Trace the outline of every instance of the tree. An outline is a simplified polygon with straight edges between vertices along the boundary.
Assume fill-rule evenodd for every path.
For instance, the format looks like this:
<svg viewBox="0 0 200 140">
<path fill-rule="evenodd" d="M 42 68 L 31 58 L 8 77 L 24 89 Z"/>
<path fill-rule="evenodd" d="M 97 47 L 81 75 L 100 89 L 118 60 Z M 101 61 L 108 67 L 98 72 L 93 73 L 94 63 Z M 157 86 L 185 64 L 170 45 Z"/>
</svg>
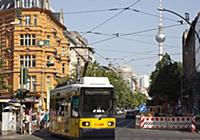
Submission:
<svg viewBox="0 0 200 140">
<path fill-rule="evenodd" d="M 134 102 L 134 107 L 137 107 L 143 103 L 146 103 L 147 102 L 147 98 L 146 95 L 145 95 L 138 91 L 135 91 L 134 95 L 134 99 L 133 104 Z"/>
<path fill-rule="evenodd" d="M 182 64 L 179 62 L 173 62 L 168 54 L 165 54 L 162 60 L 156 64 L 156 68 L 155 71 L 153 71 L 150 77 L 151 81 L 149 92 L 150 97 L 154 97 L 154 103 L 156 104 L 160 104 L 164 101 L 171 102 L 177 102 L 177 100 L 180 94 L 181 90 L 181 79 L 183 74 L 182 71 Z"/>
<path fill-rule="evenodd" d="M 120 75 L 116 72 L 105 67 L 100 66 L 97 62 L 96 62 L 89 64 L 86 72 L 86 76 L 106 77 L 107 77 L 112 85 L 114 86 L 116 98 L 116 106 L 120 108 L 130 108 L 134 106 L 133 100 L 133 96 L 131 91 L 129 87 L 128 86 L 128 82 L 123 79 L 121 75 Z"/>
<path fill-rule="evenodd" d="M 92 63 L 90 63 L 87 67 L 87 68 L 85 76 L 89 76 L 94 77 L 92 76 L 101 77 L 108 77 L 108 78 L 110 82 L 114 87 L 115 91 L 116 103 L 117 107 L 122 108 L 129 108 L 134 107 L 133 98 L 132 92 L 128 86 L 128 82 L 123 79 L 122 76 L 115 72 L 111 70 L 110 70 L 106 67 L 100 66 L 96 61 Z M 76 77 L 77 77 L 76 70 L 73 70 L 73 72 L 70 78 L 69 77 L 65 77 L 57 79 L 58 84 L 57 87 L 64 85 L 70 80 L 74 80 L 73 81 L 77 80 Z M 82 75 L 83 71 L 83 67 L 80 72 L 80 75 Z"/>
<path fill-rule="evenodd" d="M 100 66 L 96 61 L 92 63 L 90 63 L 87 67 L 87 68 L 85 76 L 89 76 L 94 77 L 92 76 L 101 77 L 108 77 L 108 78 L 110 82 L 114 87 L 116 100 L 116 106 L 120 108 L 133 108 L 140 105 L 142 103 L 146 102 L 146 96 L 141 93 L 137 92 L 133 94 L 128 85 L 128 81 L 124 80 L 122 76 L 113 70 L 103 66 Z M 58 79 L 58 86 L 61 86 L 70 80 L 69 77 L 66 77 Z M 71 76 L 74 82 L 75 81 L 77 76 L 76 71 L 77 70 L 73 70 L 73 72 Z M 81 69 L 80 74 L 80 76 L 83 71 L 83 69 Z"/>
</svg>

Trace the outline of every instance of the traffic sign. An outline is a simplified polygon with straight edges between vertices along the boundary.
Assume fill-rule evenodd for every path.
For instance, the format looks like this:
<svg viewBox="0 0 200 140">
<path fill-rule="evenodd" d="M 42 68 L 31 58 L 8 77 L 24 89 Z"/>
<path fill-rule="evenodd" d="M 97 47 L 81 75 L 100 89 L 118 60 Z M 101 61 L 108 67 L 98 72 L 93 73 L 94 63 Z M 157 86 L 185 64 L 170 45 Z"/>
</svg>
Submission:
<svg viewBox="0 0 200 140">
<path fill-rule="evenodd" d="M 141 104 L 139 107 L 139 112 L 143 113 L 147 111 L 147 106 L 146 108 L 145 104 Z"/>
</svg>

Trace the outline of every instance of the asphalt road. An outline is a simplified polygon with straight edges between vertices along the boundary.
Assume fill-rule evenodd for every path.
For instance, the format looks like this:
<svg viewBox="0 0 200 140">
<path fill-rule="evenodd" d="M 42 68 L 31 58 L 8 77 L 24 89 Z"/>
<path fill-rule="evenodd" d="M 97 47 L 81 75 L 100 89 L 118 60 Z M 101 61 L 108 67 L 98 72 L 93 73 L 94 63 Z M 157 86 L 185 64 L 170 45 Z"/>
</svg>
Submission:
<svg viewBox="0 0 200 140">
<path fill-rule="evenodd" d="M 134 120 L 132 119 L 125 119 L 121 117 L 117 119 L 117 123 L 116 134 L 115 140 L 196 140 L 200 140 L 200 134 L 196 133 L 192 133 L 189 131 L 169 130 L 161 130 L 141 129 L 135 129 L 134 126 Z M 0 140 L 11 140 L 9 139 L 18 140 L 62 140 L 65 138 L 61 138 L 55 137 L 51 135 L 45 130 L 39 130 L 41 131 L 37 131 L 32 135 L 20 135 L 2 136 L 1 135 Z M 113 140 L 115 139 L 109 138 L 87 138 L 83 139 L 80 140 Z"/>
</svg>

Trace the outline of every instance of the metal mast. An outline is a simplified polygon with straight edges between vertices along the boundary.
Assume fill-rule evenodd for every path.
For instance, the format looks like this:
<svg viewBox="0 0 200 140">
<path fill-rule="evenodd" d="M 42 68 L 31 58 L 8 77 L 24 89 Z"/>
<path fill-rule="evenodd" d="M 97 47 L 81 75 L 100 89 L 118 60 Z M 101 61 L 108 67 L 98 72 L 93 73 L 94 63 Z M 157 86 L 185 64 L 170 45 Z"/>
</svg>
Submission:
<svg viewBox="0 0 200 140">
<path fill-rule="evenodd" d="M 159 10 L 160 16 L 158 29 L 158 33 L 155 38 L 156 38 L 157 43 L 158 41 L 159 47 L 159 55 L 158 53 L 159 57 L 159 62 L 161 60 L 163 56 L 163 52 L 164 42 L 166 38 L 165 39 L 165 35 L 163 31 L 163 17 L 162 13 L 164 12 L 160 11 Z M 162 9 L 163 7 L 162 0 L 160 0 L 160 4 L 159 8 Z"/>
</svg>

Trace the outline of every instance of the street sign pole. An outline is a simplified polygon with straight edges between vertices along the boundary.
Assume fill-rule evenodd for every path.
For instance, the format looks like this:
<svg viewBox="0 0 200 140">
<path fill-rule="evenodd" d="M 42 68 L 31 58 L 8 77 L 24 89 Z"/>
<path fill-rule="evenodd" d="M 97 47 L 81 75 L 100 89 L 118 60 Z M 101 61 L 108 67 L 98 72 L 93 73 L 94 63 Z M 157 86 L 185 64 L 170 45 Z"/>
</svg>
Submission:
<svg viewBox="0 0 200 140">
<path fill-rule="evenodd" d="M 23 112 L 22 99 L 22 93 L 23 95 L 22 90 L 24 85 L 23 84 L 23 69 L 24 69 L 23 65 L 21 65 L 20 70 L 20 83 L 21 81 L 20 90 L 20 106 L 21 104 L 20 109 L 20 131 L 22 135 L 23 133 Z"/>
</svg>

